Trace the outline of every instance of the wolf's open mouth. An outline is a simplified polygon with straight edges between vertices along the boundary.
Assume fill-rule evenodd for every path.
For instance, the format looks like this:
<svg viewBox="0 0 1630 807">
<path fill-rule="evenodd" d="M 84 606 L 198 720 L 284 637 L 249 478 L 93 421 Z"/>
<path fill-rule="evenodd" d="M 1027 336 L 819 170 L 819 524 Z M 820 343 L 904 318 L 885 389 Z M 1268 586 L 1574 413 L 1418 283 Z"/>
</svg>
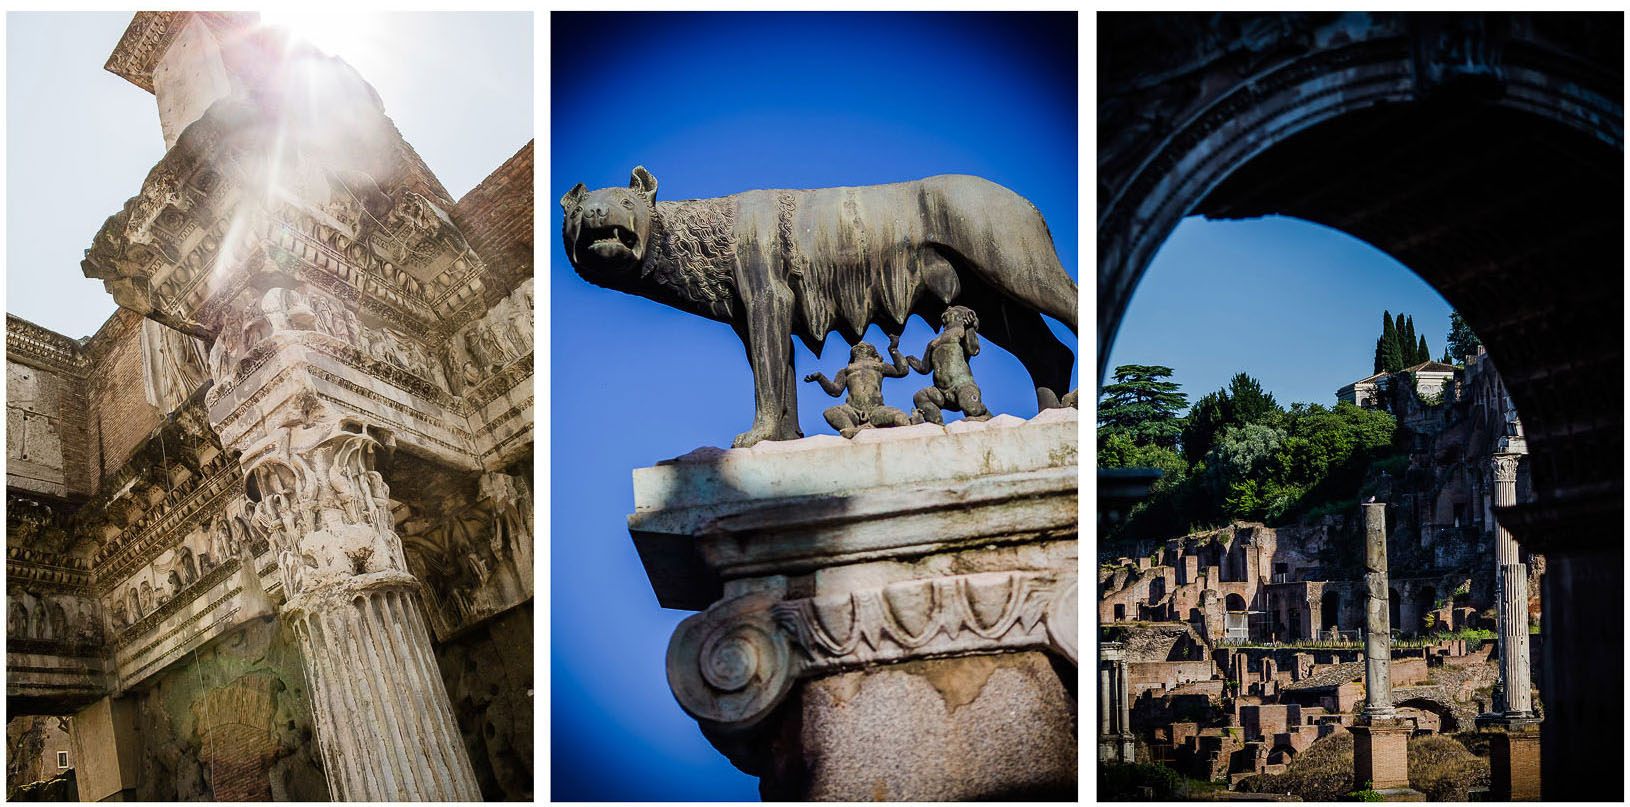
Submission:
<svg viewBox="0 0 1630 807">
<path fill-rule="evenodd" d="M 615 225 L 605 227 L 585 228 L 580 240 L 592 246 L 617 243 L 632 251 L 638 244 L 638 236 L 633 232 L 625 228 Z"/>
</svg>

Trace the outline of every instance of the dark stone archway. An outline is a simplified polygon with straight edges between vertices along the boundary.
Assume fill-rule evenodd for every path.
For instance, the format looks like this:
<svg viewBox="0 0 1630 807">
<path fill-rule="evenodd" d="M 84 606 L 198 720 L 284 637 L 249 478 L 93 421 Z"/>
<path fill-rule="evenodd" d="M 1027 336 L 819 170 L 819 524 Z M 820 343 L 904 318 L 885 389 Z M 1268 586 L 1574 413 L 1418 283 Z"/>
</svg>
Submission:
<svg viewBox="0 0 1630 807">
<path fill-rule="evenodd" d="M 1527 551 L 1545 553 L 1542 778 L 1546 800 L 1620 800 L 1621 776 L 1601 774 L 1599 760 L 1622 758 L 1622 735 L 1597 719 L 1600 692 L 1622 692 L 1623 575 L 1623 22 L 1621 14 L 1329 13 L 1099 14 L 1098 295 L 1099 378 L 1132 292 L 1153 256 L 1182 217 L 1198 213 L 1220 219 L 1286 214 L 1340 229 L 1381 249 L 1420 275 L 1462 313 L 1497 362 L 1527 433 L 1535 501 L 1496 512 Z M 1562 742 L 1589 744 L 1589 756 L 1567 753 Z"/>
</svg>

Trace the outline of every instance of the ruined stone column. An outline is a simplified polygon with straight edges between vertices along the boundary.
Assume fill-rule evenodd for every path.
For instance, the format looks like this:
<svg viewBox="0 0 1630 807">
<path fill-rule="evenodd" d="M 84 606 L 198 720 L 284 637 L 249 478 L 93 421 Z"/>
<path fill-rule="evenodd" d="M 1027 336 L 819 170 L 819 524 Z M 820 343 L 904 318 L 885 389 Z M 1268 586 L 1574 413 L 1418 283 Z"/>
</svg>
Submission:
<svg viewBox="0 0 1630 807">
<path fill-rule="evenodd" d="M 1365 541 L 1366 622 L 1365 639 L 1365 678 L 1367 698 L 1364 714 L 1371 717 L 1391 717 L 1395 711 L 1391 703 L 1390 668 L 1390 636 L 1385 511 L 1384 503 L 1364 503 L 1362 507 Z"/>
<path fill-rule="evenodd" d="M 1365 578 L 1367 587 L 1365 649 L 1366 707 L 1359 723 L 1349 728 L 1354 736 L 1354 787 L 1369 787 L 1381 793 L 1386 800 L 1421 800 L 1421 794 L 1409 788 L 1407 742 L 1412 730 L 1412 724 L 1397 717 L 1391 701 L 1390 670 L 1390 629 L 1388 607 L 1388 576 L 1385 511 L 1384 503 L 1364 503 L 1362 509 L 1365 537 Z"/>
<path fill-rule="evenodd" d="M 282 613 L 292 626 L 302 649 L 319 747 L 332 797 L 347 801 L 475 801 L 481 795 L 439 671 L 419 602 L 420 584 L 408 571 L 401 543 L 393 528 L 388 491 L 372 462 L 379 440 L 358 422 L 313 420 L 288 423 L 285 433 L 246 453 L 249 496 L 254 503 L 254 523 L 267 534 L 277 558 L 287 600 Z"/>
<path fill-rule="evenodd" d="M 1495 529 L 1495 542 L 1499 604 L 1500 679 L 1503 693 L 1503 714 L 1509 718 L 1533 718 L 1530 669 L 1529 637 L 1527 620 L 1528 593 L 1526 567 L 1521 561 L 1517 545 L 1510 532 L 1496 522 Z M 1516 504 L 1515 482 L 1520 454 L 1502 453 L 1493 455 L 1491 462 L 1494 476 L 1493 503 L 1496 508 L 1510 507 Z"/>
<path fill-rule="evenodd" d="M 1111 671 L 1109 667 L 1101 663 L 1099 668 L 1100 686 L 1099 700 L 1100 736 L 1107 737 L 1112 733 L 1112 711 L 1110 707 L 1112 703 L 1112 688 Z"/>
</svg>

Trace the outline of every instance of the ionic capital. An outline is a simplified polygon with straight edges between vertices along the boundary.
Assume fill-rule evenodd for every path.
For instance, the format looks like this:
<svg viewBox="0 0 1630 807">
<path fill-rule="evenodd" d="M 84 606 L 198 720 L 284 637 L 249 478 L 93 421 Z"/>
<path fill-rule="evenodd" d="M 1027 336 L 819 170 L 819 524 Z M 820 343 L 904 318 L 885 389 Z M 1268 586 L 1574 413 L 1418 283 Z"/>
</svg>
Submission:
<svg viewBox="0 0 1630 807">
<path fill-rule="evenodd" d="M 953 576 L 903 582 L 840 594 L 781 601 L 767 594 L 753 594 L 720 602 L 680 624 L 667 651 L 669 683 L 686 712 L 716 728 L 747 729 L 762 720 L 779 705 L 799 678 L 916 659 L 1002 651 L 1050 650 L 1078 664 L 1078 589 L 1076 575 L 1047 572 L 1014 571 Z"/>
</svg>

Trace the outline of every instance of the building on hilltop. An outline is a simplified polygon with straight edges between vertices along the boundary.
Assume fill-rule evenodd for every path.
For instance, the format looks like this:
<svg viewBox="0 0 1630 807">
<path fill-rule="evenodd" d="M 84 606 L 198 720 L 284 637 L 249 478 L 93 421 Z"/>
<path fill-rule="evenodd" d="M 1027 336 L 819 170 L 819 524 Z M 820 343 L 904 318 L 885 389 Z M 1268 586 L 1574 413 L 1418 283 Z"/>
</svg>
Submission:
<svg viewBox="0 0 1630 807">
<path fill-rule="evenodd" d="M 240 14 L 138 12 L 106 67 L 155 97 L 168 151 L 127 204 L 86 240 L 85 275 L 100 279 L 121 308 L 88 340 L 77 340 L 7 316 L 7 713 L 22 738 L 45 716 L 67 716 L 79 800 L 528 800 L 532 798 L 533 403 L 532 146 L 529 142 L 462 199 L 453 200 L 385 115 L 378 96 L 352 69 Z M 38 746 L 13 739 L 12 757 Z"/>
<path fill-rule="evenodd" d="M 1378 373 L 1341 387 L 1336 393 L 1338 402 L 1344 402 L 1367 408 L 1385 407 L 1391 392 L 1396 387 L 1400 389 L 1409 388 L 1417 396 L 1424 399 L 1433 399 L 1441 395 L 1445 387 L 1452 383 L 1458 370 L 1452 365 L 1429 361 L 1408 367 L 1394 373 Z"/>
</svg>

